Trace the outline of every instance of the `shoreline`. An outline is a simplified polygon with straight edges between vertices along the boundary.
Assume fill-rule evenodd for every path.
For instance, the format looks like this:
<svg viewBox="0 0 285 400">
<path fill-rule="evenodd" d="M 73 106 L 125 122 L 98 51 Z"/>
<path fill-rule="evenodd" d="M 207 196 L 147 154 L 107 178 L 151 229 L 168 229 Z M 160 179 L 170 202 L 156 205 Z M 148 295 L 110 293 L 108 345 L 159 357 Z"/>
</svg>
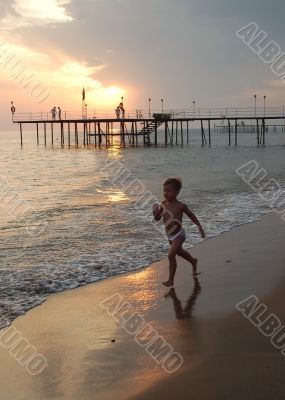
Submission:
<svg viewBox="0 0 285 400">
<path fill-rule="evenodd" d="M 17 315 L 13 320 L 9 320 L 9 325 L 15 321 L 20 317 L 24 316 L 28 313 L 35 308 L 42 306 L 50 297 L 61 293 L 68 292 L 86 287 L 87 286 L 99 283 L 103 281 L 115 278 L 122 275 L 135 273 L 151 267 L 155 264 L 162 262 L 167 262 L 167 258 L 166 256 L 162 258 L 152 261 L 149 265 L 145 266 L 138 267 L 132 270 L 128 271 L 122 271 L 116 274 L 103 278 L 89 282 L 85 283 L 85 284 L 74 287 L 69 288 L 65 288 L 61 290 L 49 293 L 46 298 L 43 298 L 41 302 L 33 306 L 25 311 L 25 313 Z M 259 215 L 255 220 L 241 223 L 230 228 L 229 229 L 210 237 L 206 237 L 205 239 L 198 242 L 188 247 L 186 245 L 186 249 L 191 252 L 191 251 L 205 242 L 224 235 L 238 228 L 252 224 L 256 223 L 256 222 L 261 220 L 264 216 L 275 213 L 271 211 L 267 211 Z M 5 325 L 0 323 L 0 331 L 5 328 Z M 167 238 L 164 239 L 167 241 Z M 5 320 L 5 316 L 3 319 Z"/>
<path fill-rule="evenodd" d="M 223 366 L 222 371 L 227 374 L 226 364 L 233 356 L 234 364 L 242 361 L 239 351 L 243 354 L 243 343 L 238 337 L 241 332 L 244 339 L 252 336 L 262 350 L 254 360 L 259 363 L 266 356 L 265 362 L 271 367 L 271 358 L 281 357 L 235 308 L 235 304 L 252 294 L 262 299 L 269 294 L 273 298 L 283 298 L 280 302 L 273 301 L 272 312 L 277 312 L 282 321 L 284 313 L 280 304 L 284 301 L 283 288 L 285 280 L 283 242 L 285 224 L 277 214 L 271 213 L 254 222 L 241 225 L 221 235 L 209 239 L 194 246 L 190 251 L 199 258 L 198 269 L 203 272 L 198 277 L 198 284 L 193 280 L 189 266 L 179 260 L 175 290 L 168 290 L 160 284 L 167 274 L 167 265 L 165 259 L 155 263 L 148 267 L 122 274 L 71 290 L 55 293 L 42 304 L 16 319 L 12 324 L 48 361 L 48 367 L 38 375 L 33 377 L 0 345 L 2 393 L 5 399 L 53 400 L 93 399 L 96 392 L 96 399 L 103 400 L 113 398 L 116 392 L 117 399 L 135 399 L 151 399 L 158 395 L 170 399 L 185 384 L 185 399 L 190 378 L 192 385 L 187 397 L 192 392 L 206 399 L 211 398 L 199 376 L 209 379 L 210 385 L 218 394 L 222 387 L 229 385 L 221 376 L 217 376 L 218 365 Z M 100 303 L 116 293 L 132 306 L 130 312 L 137 313 L 158 332 L 175 351 L 183 356 L 183 366 L 172 374 L 167 374 L 134 339 L 113 317 L 100 307 Z M 220 361 L 213 365 L 213 354 Z M 217 378 L 215 382 L 211 377 L 211 370 Z M 248 348 L 246 352 L 251 353 L 252 349 Z M 238 375 L 231 378 L 237 380 Z M 219 332 L 223 332 L 222 339 Z"/>
</svg>

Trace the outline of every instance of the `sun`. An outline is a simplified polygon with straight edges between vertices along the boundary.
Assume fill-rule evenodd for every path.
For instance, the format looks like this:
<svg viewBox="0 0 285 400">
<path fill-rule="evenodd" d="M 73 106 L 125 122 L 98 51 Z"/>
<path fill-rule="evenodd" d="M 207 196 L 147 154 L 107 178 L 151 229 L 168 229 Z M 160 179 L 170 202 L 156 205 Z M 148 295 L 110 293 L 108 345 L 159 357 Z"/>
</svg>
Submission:
<svg viewBox="0 0 285 400">
<path fill-rule="evenodd" d="M 92 96 L 95 102 L 101 107 L 116 107 L 121 100 L 121 97 L 125 95 L 125 90 L 117 86 L 112 86 L 108 87 L 104 87 L 98 88 L 94 91 L 93 90 Z"/>
<path fill-rule="evenodd" d="M 124 92 L 122 89 L 116 86 L 112 86 L 110 87 L 102 88 L 101 93 L 101 100 L 102 104 L 111 105 L 115 105 L 123 94 Z"/>
<path fill-rule="evenodd" d="M 115 86 L 112 86 L 106 89 L 108 94 L 108 95 L 113 96 L 117 96 L 122 92 L 120 88 L 119 90 L 119 88 Z"/>
</svg>

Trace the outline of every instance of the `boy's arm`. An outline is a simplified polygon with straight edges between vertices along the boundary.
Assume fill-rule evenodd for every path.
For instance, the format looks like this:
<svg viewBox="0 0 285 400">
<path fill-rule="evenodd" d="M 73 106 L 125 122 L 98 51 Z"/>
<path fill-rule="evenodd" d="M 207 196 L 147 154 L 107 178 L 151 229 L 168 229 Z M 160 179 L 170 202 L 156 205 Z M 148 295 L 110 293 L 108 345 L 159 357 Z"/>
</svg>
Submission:
<svg viewBox="0 0 285 400">
<path fill-rule="evenodd" d="M 157 204 L 156 203 L 153 207 L 153 214 L 154 218 L 156 221 L 160 221 L 163 213 L 163 207 L 161 205 Z"/>
<path fill-rule="evenodd" d="M 184 205 L 184 209 L 183 211 L 192 221 L 197 226 L 202 237 L 203 238 L 205 237 L 205 233 L 200 222 L 194 213 L 190 210 L 189 209 L 186 205 Z"/>
</svg>

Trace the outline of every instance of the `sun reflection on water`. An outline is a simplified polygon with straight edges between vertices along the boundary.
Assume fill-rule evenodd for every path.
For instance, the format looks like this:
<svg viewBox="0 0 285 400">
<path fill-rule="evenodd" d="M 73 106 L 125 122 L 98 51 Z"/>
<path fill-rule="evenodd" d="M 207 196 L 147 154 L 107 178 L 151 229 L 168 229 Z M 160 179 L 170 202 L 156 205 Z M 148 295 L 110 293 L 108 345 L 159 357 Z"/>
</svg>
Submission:
<svg viewBox="0 0 285 400">
<path fill-rule="evenodd" d="M 113 190 L 113 192 L 112 194 L 108 194 L 108 196 L 107 196 L 109 201 L 115 203 L 124 202 L 128 201 L 128 197 L 121 191 L 117 190 Z"/>
</svg>

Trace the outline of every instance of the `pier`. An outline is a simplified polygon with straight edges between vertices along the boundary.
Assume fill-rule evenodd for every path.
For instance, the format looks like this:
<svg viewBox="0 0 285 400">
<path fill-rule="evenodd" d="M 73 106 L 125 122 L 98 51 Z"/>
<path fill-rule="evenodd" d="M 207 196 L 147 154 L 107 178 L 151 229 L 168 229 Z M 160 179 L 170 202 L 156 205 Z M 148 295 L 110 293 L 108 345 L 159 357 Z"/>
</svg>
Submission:
<svg viewBox="0 0 285 400">
<path fill-rule="evenodd" d="M 266 134 L 271 127 L 274 133 L 280 128 L 283 133 L 285 129 L 285 122 L 284 107 L 276 107 L 265 110 L 246 108 L 240 108 L 184 110 L 163 110 L 150 113 L 150 111 L 142 113 L 137 110 L 126 114 L 125 118 L 114 118 L 114 114 L 109 112 L 88 114 L 84 116 L 69 112 L 62 112 L 62 119 L 53 119 L 50 113 L 14 113 L 12 121 L 19 126 L 21 147 L 24 143 L 24 132 L 23 128 L 27 126 L 35 128 L 36 141 L 37 145 L 55 146 L 55 134 L 60 137 L 60 146 L 77 147 L 82 146 L 107 147 L 118 145 L 125 147 L 169 145 L 182 145 L 191 143 L 191 132 L 193 128 L 201 130 L 201 146 L 212 146 L 215 133 L 225 134 L 225 144 L 237 146 L 240 133 L 255 133 L 256 146 L 271 144 L 266 142 Z"/>
</svg>

